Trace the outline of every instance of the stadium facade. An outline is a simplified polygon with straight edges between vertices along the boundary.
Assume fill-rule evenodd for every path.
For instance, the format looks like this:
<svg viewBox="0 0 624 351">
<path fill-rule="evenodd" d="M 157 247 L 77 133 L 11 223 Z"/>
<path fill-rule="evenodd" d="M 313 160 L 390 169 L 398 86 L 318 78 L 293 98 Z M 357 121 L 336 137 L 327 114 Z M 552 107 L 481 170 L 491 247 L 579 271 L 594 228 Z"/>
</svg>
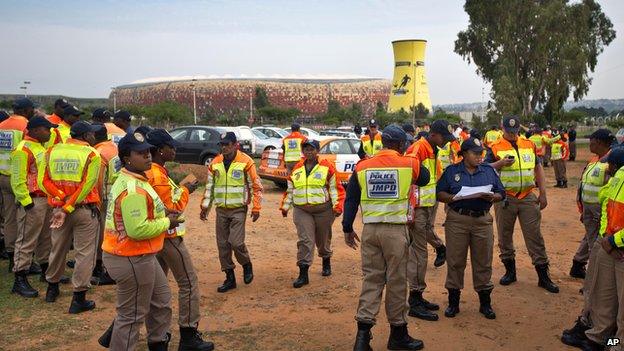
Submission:
<svg viewBox="0 0 624 351">
<path fill-rule="evenodd" d="M 174 101 L 193 107 L 193 86 L 196 94 L 196 105 L 199 116 L 209 109 L 219 113 L 225 113 L 236 110 L 249 110 L 250 98 L 254 96 L 256 87 L 263 87 L 266 91 L 271 105 L 283 108 L 295 108 L 301 111 L 303 116 L 314 116 L 325 112 L 330 99 L 337 100 L 343 107 L 356 103 L 360 104 L 366 117 L 373 116 L 377 103 L 381 102 L 387 107 L 392 81 L 372 78 L 311 79 L 293 78 L 223 78 L 189 79 L 154 79 L 115 87 L 109 98 L 115 98 L 117 106 L 138 105 L 148 105 L 166 101 Z"/>
</svg>

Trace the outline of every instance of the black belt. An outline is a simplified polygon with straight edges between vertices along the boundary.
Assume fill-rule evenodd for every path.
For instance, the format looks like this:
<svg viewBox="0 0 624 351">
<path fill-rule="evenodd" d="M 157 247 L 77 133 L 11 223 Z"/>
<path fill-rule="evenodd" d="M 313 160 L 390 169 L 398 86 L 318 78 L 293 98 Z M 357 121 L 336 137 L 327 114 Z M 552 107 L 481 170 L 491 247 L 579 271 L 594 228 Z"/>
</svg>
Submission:
<svg viewBox="0 0 624 351">
<path fill-rule="evenodd" d="M 39 193 L 29 193 L 29 195 L 31 198 L 40 197 L 47 197 L 47 195 Z"/>
<path fill-rule="evenodd" d="M 450 208 L 454 211 L 462 215 L 474 217 L 478 217 L 485 216 L 488 212 L 489 214 L 489 210 L 474 210 L 462 208 L 456 209 Z"/>
</svg>

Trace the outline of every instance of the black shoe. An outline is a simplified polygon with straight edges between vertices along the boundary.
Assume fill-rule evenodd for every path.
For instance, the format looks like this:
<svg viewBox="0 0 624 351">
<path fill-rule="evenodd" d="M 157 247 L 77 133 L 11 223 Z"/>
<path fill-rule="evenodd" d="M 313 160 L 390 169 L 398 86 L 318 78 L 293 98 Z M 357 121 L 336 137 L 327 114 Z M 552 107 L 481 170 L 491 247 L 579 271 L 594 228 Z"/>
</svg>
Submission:
<svg viewBox="0 0 624 351">
<path fill-rule="evenodd" d="M 331 258 L 329 257 L 325 257 L 327 258 L 323 258 L 322 263 L 322 276 L 329 276 L 332 274 L 331 265 Z"/>
<path fill-rule="evenodd" d="M 479 312 L 483 314 L 487 319 L 495 319 L 496 315 L 492 307 L 491 306 L 491 294 L 492 290 L 482 290 L 478 292 L 478 294 L 480 303 L 480 307 Z"/>
<path fill-rule="evenodd" d="M 550 279 L 548 271 L 548 264 L 543 264 L 541 265 L 536 265 L 535 268 L 537 272 L 539 280 L 538 281 L 538 286 L 552 293 L 559 293 L 559 287 Z"/>
<path fill-rule="evenodd" d="M 253 280 L 254 277 L 253 272 L 252 263 L 250 262 L 242 266 L 243 270 L 243 279 L 245 284 L 250 284 Z"/>
<path fill-rule="evenodd" d="M 168 349 L 168 345 L 171 339 L 171 334 L 167 332 L 166 336 L 166 340 L 164 341 L 153 343 L 148 343 L 148 350 L 151 351 L 167 351 Z"/>
<path fill-rule="evenodd" d="M 372 338 L 372 334 L 370 330 L 373 325 L 360 322 L 357 322 L 358 330 L 356 336 L 355 343 L 352 351 L 372 351 L 372 348 L 370 346 L 370 341 Z"/>
<path fill-rule="evenodd" d="M 204 341 L 202 338 L 202 334 L 195 328 L 188 328 L 180 327 L 180 339 L 178 351 L 210 351 L 214 350 L 214 344 L 209 341 Z"/>
<path fill-rule="evenodd" d="M 423 293 L 415 290 L 410 290 L 409 298 L 408 300 L 410 307 L 419 304 L 423 306 L 428 310 L 432 311 L 436 311 L 439 310 L 439 305 L 434 303 L 430 302 L 423 297 Z"/>
<path fill-rule="evenodd" d="M 86 300 L 86 291 L 79 292 L 74 292 L 69 311 L 70 314 L 76 314 L 87 311 L 92 310 L 96 307 L 95 302 L 91 300 Z"/>
<path fill-rule="evenodd" d="M 446 317 L 451 318 L 455 317 L 460 311 L 459 305 L 460 301 L 461 290 L 457 289 L 448 289 L 448 294 L 449 305 L 445 311 L 445 313 L 444 313 Z"/>
<path fill-rule="evenodd" d="M 51 303 L 55 302 L 57 297 L 60 295 L 60 291 L 58 285 L 58 283 L 48 283 L 45 300 L 46 302 Z"/>
<path fill-rule="evenodd" d="M 429 321 L 437 321 L 439 318 L 437 314 L 427 309 L 422 305 L 419 304 L 412 307 L 410 307 L 408 314 L 409 316 Z"/>
<path fill-rule="evenodd" d="M 73 269 L 75 266 L 76 261 L 72 259 L 73 260 L 67 260 L 66 265 L 69 268 Z"/>
<path fill-rule="evenodd" d="M 29 270 L 28 271 L 28 275 L 39 275 L 42 273 L 42 269 L 40 265 L 33 261 L 30 266 Z"/>
<path fill-rule="evenodd" d="M 499 283 L 502 285 L 509 285 L 517 280 L 516 274 L 516 270 L 515 259 L 506 259 L 502 261 L 505 267 L 506 271 L 506 273 L 501 278 Z"/>
<path fill-rule="evenodd" d="M 580 346 L 578 347 L 580 348 L 584 351 L 601 351 L 605 350 L 605 346 L 602 345 L 591 340 L 587 338 L 582 341 Z"/>
<path fill-rule="evenodd" d="M 562 181 L 561 186 L 561 188 L 568 188 L 567 182 L 568 184 L 567 180 L 563 180 L 565 181 Z"/>
<path fill-rule="evenodd" d="M 13 273 L 14 263 L 14 252 L 7 252 L 9 262 L 8 267 L 8 273 Z"/>
<path fill-rule="evenodd" d="M 34 298 L 38 296 L 38 291 L 31 286 L 27 278 L 27 271 L 21 271 L 15 273 L 15 277 L 14 284 L 11 292 L 27 298 Z"/>
<path fill-rule="evenodd" d="M 436 257 L 434 263 L 434 267 L 439 267 L 445 264 L 446 260 L 446 249 L 445 245 L 441 245 L 441 246 L 435 249 L 436 253 Z"/>
<path fill-rule="evenodd" d="M 391 330 L 387 345 L 388 350 L 421 350 L 424 346 L 423 341 L 416 339 L 412 338 L 408 333 L 407 324 L 396 326 L 391 325 Z"/>
<path fill-rule="evenodd" d="M 561 188 L 562 186 L 562 182 L 558 180 L 557 179 L 556 185 L 553 186 L 556 188 Z"/>
<path fill-rule="evenodd" d="M 217 288 L 218 293 L 223 293 L 235 288 L 236 288 L 236 281 L 234 271 L 233 269 L 229 269 L 225 271 L 226 277 L 226 278 L 223 284 Z"/>
<path fill-rule="evenodd" d="M 572 266 L 569 275 L 574 278 L 585 279 L 586 273 L 585 264 L 575 260 L 573 260 Z"/>
<path fill-rule="evenodd" d="M 590 328 L 582 322 L 580 316 L 576 321 L 574 326 L 570 329 L 567 329 L 563 331 L 561 338 L 562 343 L 570 346 L 577 347 L 581 347 L 583 340 L 586 340 L 587 338 L 584 332 Z"/>
<path fill-rule="evenodd" d="M 109 348 L 112 336 L 113 329 L 114 327 L 114 321 L 109 327 L 98 339 L 98 343 L 105 348 Z"/>
<path fill-rule="evenodd" d="M 293 283 L 293 287 L 296 288 L 300 288 L 304 286 L 305 285 L 309 284 L 309 280 L 308 273 L 309 266 L 305 265 L 301 265 L 299 266 L 300 272 L 298 277 Z"/>
</svg>

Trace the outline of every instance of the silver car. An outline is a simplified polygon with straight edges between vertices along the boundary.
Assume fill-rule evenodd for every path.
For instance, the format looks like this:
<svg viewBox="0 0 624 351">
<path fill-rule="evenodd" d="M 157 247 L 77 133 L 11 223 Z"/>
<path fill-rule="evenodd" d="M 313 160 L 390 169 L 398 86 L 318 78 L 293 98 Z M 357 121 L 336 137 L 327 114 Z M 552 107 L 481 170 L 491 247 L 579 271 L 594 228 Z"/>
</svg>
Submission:
<svg viewBox="0 0 624 351">
<path fill-rule="evenodd" d="M 254 144 L 255 142 L 254 155 L 257 156 L 262 156 L 263 152 L 269 150 L 276 149 L 280 149 L 282 145 L 282 140 L 277 138 L 273 138 L 269 137 L 260 131 L 259 130 L 251 129 L 254 136 Z"/>
</svg>

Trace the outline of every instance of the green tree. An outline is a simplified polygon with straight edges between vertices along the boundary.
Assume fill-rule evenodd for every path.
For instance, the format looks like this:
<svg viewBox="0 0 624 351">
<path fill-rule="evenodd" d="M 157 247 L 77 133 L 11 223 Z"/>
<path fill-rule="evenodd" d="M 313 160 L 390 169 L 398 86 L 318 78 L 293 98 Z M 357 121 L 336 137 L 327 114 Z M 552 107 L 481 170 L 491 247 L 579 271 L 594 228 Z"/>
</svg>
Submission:
<svg viewBox="0 0 624 351">
<path fill-rule="evenodd" d="M 270 122 L 268 123 L 283 124 L 288 124 L 294 121 L 297 116 L 300 115 L 300 111 L 295 108 L 283 108 L 272 106 L 266 106 L 257 110 L 259 115 L 263 116 L 265 123 Z"/>
<path fill-rule="evenodd" d="M 253 99 L 253 104 L 254 106 L 257 110 L 266 107 L 270 106 L 270 104 L 267 93 L 266 89 L 262 87 L 256 85 L 255 90 L 255 95 Z"/>
<path fill-rule="evenodd" d="M 142 121 L 142 117 L 146 119 L 148 125 L 155 127 L 161 127 L 167 129 L 181 125 L 193 123 L 193 116 L 192 109 L 185 105 L 171 101 L 164 101 L 155 104 L 142 106 L 136 105 L 125 106 L 121 107 L 129 112 L 136 117 L 138 121 Z M 142 123 L 134 121 L 135 124 Z"/>
<path fill-rule="evenodd" d="M 455 52 L 477 67 L 477 73 L 492 84 L 492 96 L 499 111 L 530 116 L 541 106 L 544 111 L 545 118 L 551 122 L 571 93 L 576 101 L 586 95 L 591 81 L 588 71 L 594 72 L 598 55 L 616 38 L 612 23 L 594 0 L 586 0 L 569 4 L 567 0 L 519 0 L 515 1 L 495 0 L 467 0 L 464 7 L 470 21 L 468 28 L 459 33 L 455 45 Z"/>
</svg>

